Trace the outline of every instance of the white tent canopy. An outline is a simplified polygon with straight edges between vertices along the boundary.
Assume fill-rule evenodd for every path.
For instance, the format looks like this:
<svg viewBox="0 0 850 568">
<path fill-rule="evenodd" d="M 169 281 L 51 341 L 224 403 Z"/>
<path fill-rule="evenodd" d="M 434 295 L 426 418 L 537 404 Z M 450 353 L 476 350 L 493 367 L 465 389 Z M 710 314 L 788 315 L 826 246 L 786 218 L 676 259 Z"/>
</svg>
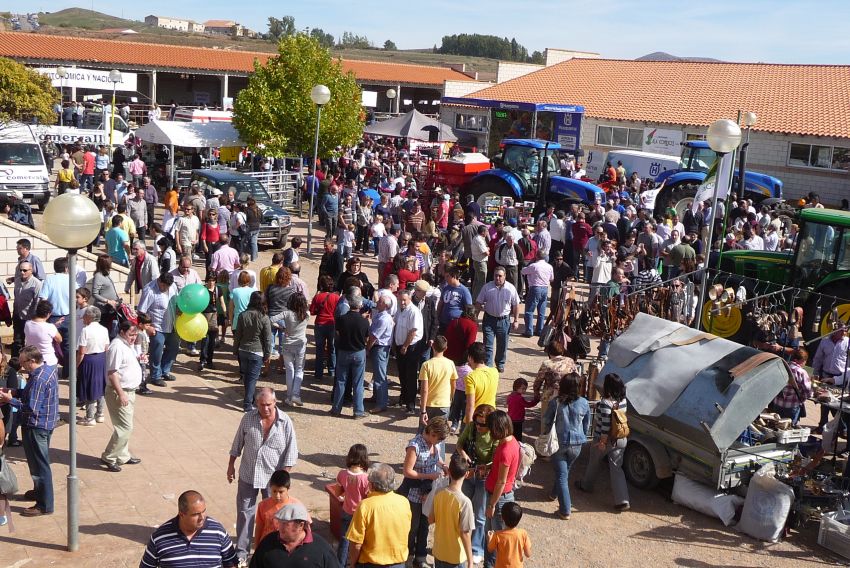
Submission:
<svg viewBox="0 0 850 568">
<path fill-rule="evenodd" d="M 217 122 L 205 123 L 200 123 L 165 121 L 152 121 L 135 131 L 135 136 L 145 142 L 157 144 L 190 148 L 225 147 L 238 147 L 244 145 L 232 123 Z"/>
</svg>

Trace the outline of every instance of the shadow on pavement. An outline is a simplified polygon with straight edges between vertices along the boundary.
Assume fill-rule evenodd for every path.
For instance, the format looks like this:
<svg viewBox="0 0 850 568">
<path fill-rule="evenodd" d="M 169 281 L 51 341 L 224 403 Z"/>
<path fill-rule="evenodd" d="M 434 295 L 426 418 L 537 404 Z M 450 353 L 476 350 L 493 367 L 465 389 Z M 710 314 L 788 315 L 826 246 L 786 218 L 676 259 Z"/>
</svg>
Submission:
<svg viewBox="0 0 850 568">
<path fill-rule="evenodd" d="M 143 544 L 147 542 L 153 530 L 151 527 L 142 525 L 118 523 L 102 523 L 94 525 L 81 525 L 79 529 L 81 533 L 98 536 L 103 535 L 108 535 L 122 538 L 137 543 Z"/>
</svg>

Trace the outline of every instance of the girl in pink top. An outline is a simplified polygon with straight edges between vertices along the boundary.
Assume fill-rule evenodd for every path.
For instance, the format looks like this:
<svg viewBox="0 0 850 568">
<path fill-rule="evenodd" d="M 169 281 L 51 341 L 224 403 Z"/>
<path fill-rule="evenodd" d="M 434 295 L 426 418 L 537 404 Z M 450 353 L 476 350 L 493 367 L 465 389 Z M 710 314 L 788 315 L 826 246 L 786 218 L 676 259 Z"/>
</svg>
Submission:
<svg viewBox="0 0 850 568">
<path fill-rule="evenodd" d="M 354 444 L 349 450 L 346 460 L 346 469 L 339 472 L 336 478 L 342 489 L 342 493 L 339 498 L 342 502 L 343 511 L 341 517 L 341 536 L 337 553 L 341 566 L 347 566 L 349 542 L 345 537 L 352 519 L 354 512 L 360 503 L 367 495 L 369 487 L 367 473 L 370 463 L 366 446 L 362 444 Z"/>
</svg>

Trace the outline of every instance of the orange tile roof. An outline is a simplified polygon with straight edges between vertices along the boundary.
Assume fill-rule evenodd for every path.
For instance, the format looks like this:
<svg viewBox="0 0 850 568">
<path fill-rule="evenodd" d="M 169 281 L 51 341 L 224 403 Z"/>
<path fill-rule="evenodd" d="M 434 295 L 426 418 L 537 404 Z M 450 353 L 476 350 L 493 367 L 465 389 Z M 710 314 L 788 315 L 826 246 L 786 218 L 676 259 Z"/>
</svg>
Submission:
<svg viewBox="0 0 850 568">
<path fill-rule="evenodd" d="M 0 56 L 28 61 L 67 62 L 129 65 L 142 69 L 171 69 L 247 73 L 252 72 L 254 59 L 264 62 L 274 54 L 268 53 L 230 50 L 62 36 L 17 32 L 0 32 Z M 407 64 L 352 60 L 342 60 L 343 70 L 353 70 L 359 82 L 376 82 L 388 84 L 415 84 L 441 87 L 446 80 L 473 80 L 466 75 L 450 68 Z"/>
<path fill-rule="evenodd" d="M 522 102 L 583 105 L 589 117 L 653 123 L 706 126 L 718 118 L 736 118 L 739 110 L 756 112 L 759 120 L 753 130 L 781 133 L 846 138 L 850 137 L 850 66 L 691 62 L 662 62 L 596 59 L 573 59 L 468 95 L 473 98 Z"/>
</svg>

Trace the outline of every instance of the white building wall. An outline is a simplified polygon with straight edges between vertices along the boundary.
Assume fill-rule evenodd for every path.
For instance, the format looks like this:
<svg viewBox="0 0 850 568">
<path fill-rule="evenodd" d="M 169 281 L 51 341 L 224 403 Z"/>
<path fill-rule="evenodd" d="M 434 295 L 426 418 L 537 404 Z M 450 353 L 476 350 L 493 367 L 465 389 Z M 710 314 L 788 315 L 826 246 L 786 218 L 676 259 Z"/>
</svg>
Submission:
<svg viewBox="0 0 850 568">
<path fill-rule="evenodd" d="M 600 53 L 578 51 L 553 48 L 547 48 L 545 51 L 545 65 L 548 67 L 575 58 L 600 58 Z"/>
<path fill-rule="evenodd" d="M 819 193 L 823 202 L 828 205 L 838 205 L 843 198 L 850 198 L 850 172 L 817 168 L 805 168 L 788 165 L 788 156 L 791 143 L 832 146 L 850 147 L 850 139 L 787 135 L 754 131 L 750 136 L 750 144 L 748 148 L 746 169 L 771 175 L 783 181 L 783 196 L 788 199 L 800 198 L 812 191 Z M 635 128 L 654 127 L 673 130 L 682 129 L 684 141 L 688 134 L 705 134 L 707 129 L 703 127 L 624 121 L 586 117 L 583 121 L 581 145 L 586 155 L 588 151 L 606 152 L 614 148 L 596 145 L 596 126 L 601 125 Z"/>
<path fill-rule="evenodd" d="M 494 85 L 492 83 L 479 81 L 444 81 L 443 97 L 462 97 Z"/>
<path fill-rule="evenodd" d="M 499 61 L 497 71 L 497 83 L 502 83 L 506 81 L 520 77 L 539 70 L 544 69 L 543 65 Z"/>
</svg>

